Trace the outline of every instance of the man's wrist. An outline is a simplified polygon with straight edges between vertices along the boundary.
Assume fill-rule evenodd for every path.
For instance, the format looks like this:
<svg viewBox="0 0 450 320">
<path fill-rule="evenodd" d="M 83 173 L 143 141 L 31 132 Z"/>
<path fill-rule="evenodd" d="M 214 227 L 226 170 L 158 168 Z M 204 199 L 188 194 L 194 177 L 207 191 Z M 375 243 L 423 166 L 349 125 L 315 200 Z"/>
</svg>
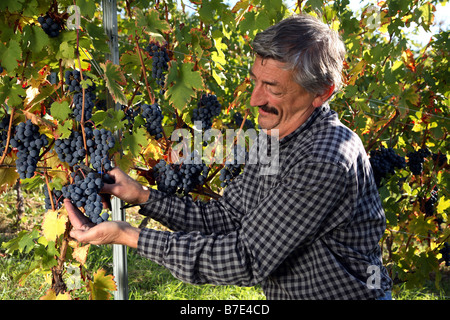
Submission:
<svg viewBox="0 0 450 320">
<path fill-rule="evenodd" d="M 117 244 L 120 244 L 125 245 L 132 248 L 137 248 L 140 233 L 141 229 L 134 227 L 129 224 L 124 222 L 125 223 L 121 223 L 120 228 L 121 231 L 118 239 L 117 240 Z"/>
<path fill-rule="evenodd" d="M 150 195 L 150 189 L 144 186 L 143 185 L 141 193 L 140 194 L 137 204 L 141 204 L 146 202 L 148 199 Z"/>
</svg>

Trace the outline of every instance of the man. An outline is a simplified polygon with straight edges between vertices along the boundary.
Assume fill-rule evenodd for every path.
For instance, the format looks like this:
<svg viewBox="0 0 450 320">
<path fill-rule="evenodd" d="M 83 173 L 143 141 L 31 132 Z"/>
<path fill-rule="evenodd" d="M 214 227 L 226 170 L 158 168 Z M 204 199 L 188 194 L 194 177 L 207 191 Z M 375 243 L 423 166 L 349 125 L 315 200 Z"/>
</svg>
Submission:
<svg viewBox="0 0 450 320">
<path fill-rule="evenodd" d="M 281 22 L 256 36 L 253 45 L 256 57 L 250 74 L 254 84 L 250 104 L 259 107 L 259 125 L 269 136 L 279 136 L 279 170 L 274 174 L 261 174 L 261 164 L 247 164 L 243 173 L 230 183 L 220 200 L 206 203 L 194 202 L 191 197 L 166 197 L 162 192 L 144 187 L 117 168 L 110 172 L 116 183 L 105 185 L 103 192 L 118 196 L 127 203 L 142 204 L 140 212 L 168 226 L 173 232 L 134 228 L 125 222 L 106 222 L 92 227 L 67 200 L 66 204 L 73 227 L 71 236 L 79 241 L 97 244 L 115 243 L 137 248 L 138 253 L 168 268 L 175 277 L 190 283 L 232 284 L 242 286 L 261 285 L 268 299 L 378 299 L 388 294 L 392 284 L 382 263 L 379 241 L 385 230 L 385 218 L 368 159 L 360 139 L 339 121 L 336 113 L 329 109 L 327 102 L 341 84 L 341 73 L 345 50 L 337 34 L 315 18 L 305 15 L 296 15 Z"/>
</svg>

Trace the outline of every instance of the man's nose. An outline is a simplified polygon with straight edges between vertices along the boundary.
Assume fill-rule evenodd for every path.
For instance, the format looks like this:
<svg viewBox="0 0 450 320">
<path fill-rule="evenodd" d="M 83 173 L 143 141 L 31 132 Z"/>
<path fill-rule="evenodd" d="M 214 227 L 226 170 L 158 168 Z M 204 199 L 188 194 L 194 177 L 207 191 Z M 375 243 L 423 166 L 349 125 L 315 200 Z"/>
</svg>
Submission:
<svg viewBox="0 0 450 320">
<path fill-rule="evenodd" d="M 250 101 L 250 105 L 253 106 L 259 106 L 267 104 L 267 101 L 266 96 L 262 87 L 258 85 L 255 85 L 253 89 Z"/>
</svg>

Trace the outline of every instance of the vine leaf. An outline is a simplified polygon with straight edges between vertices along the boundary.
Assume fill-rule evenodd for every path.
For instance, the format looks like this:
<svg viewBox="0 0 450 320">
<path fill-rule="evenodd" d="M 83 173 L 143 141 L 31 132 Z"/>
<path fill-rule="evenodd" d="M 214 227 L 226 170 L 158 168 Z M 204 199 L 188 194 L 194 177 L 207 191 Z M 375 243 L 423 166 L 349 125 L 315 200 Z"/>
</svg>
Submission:
<svg viewBox="0 0 450 320">
<path fill-rule="evenodd" d="M 13 158 L 7 157 L 6 157 L 3 164 L 6 165 L 11 165 L 11 167 L 0 168 L 0 193 L 6 190 L 14 185 L 19 177 L 19 174 L 18 174 L 14 165 L 14 161 Z"/>
<path fill-rule="evenodd" d="M 74 251 L 73 249 L 72 257 L 82 265 L 83 265 L 87 262 L 86 261 L 90 246 L 90 244 L 82 246 L 77 242 L 74 243 L 76 244 L 71 244 L 72 247 L 73 245 Z"/>
<path fill-rule="evenodd" d="M 126 85 L 126 80 L 124 75 L 121 71 L 120 66 L 114 64 L 109 60 L 105 63 L 100 64 L 104 71 L 105 83 L 115 102 L 123 104 L 127 104 L 127 100 L 122 86 Z"/>
<path fill-rule="evenodd" d="M 138 8 L 134 8 L 137 26 L 138 27 L 145 27 L 146 31 L 150 33 L 158 33 L 162 34 L 171 30 L 170 25 L 164 20 L 160 20 L 158 11 L 153 9 L 147 11 L 145 15 L 142 10 Z"/>
<path fill-rule="evenodd" d="M 60 120 L 64 120 L 68 119 L 68 117 L 72 112 L 68 102 L 64 101 L 60 102 L 56 101 L 52 103 L 50 111 L 51 111 L 51 114 L 55 119 Z"/>
<path fill-rule="evenodd" d="M 88 287 L 91 293 L 90 298 L 92 300 L 106 300 L 110 299 L 111 295 L 110 291 L 116 291 L 117 289 L 116 284 L 112 275 L 106 275 L 106 271 L 103 269 L 99 269 L 94 275 L 94 280 L 89 282 Z"/>
<path fill-rule="evenodd" d="M 66 211 L 62 209 L 57 210 L 48 210 L 44 215 L 42 227 L 44 237 L 49 241 L 56 241 L 57 237 L 63 234 L 66 228 L 66 224 L 68 220 L 68 216 Z"/>
<path fill-rule="evenodd" d="M 195 96 L 195 89 L 198 90 L 203 87 L 203 82 L 202 78 L 201 73 L 197 71 L 193 71 L 194 64 L 190 63 L 183 63 L 179 69 L 176 63 L 172 62 L 167 81 L 173 85 L 169 87 L 166 93 L 169 97 L 170 103 L 177 109 L 181 111 L 186 105 L 186 104 L 191 98 Z"/>
</svg>

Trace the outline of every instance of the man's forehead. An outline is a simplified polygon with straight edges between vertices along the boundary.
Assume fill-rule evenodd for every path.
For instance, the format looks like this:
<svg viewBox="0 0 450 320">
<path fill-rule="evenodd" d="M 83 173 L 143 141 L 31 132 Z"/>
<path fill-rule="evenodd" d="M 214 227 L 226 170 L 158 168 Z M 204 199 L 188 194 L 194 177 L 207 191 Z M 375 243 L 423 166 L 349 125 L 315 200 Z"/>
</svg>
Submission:
<svg viewBox="0 0 450 320">
<path fill-rule="evenodd" d="M 284 68 L 285 63 L 272 59 L 264 59 L 258 56 L 255 60 L 249 72 L 251 77 L 256 78 L 263 78 L 268 81 L 272 82 L 276 82 L 283 81 L 284 78 L 290 78 L 291 72 Z"/>
</svg>

